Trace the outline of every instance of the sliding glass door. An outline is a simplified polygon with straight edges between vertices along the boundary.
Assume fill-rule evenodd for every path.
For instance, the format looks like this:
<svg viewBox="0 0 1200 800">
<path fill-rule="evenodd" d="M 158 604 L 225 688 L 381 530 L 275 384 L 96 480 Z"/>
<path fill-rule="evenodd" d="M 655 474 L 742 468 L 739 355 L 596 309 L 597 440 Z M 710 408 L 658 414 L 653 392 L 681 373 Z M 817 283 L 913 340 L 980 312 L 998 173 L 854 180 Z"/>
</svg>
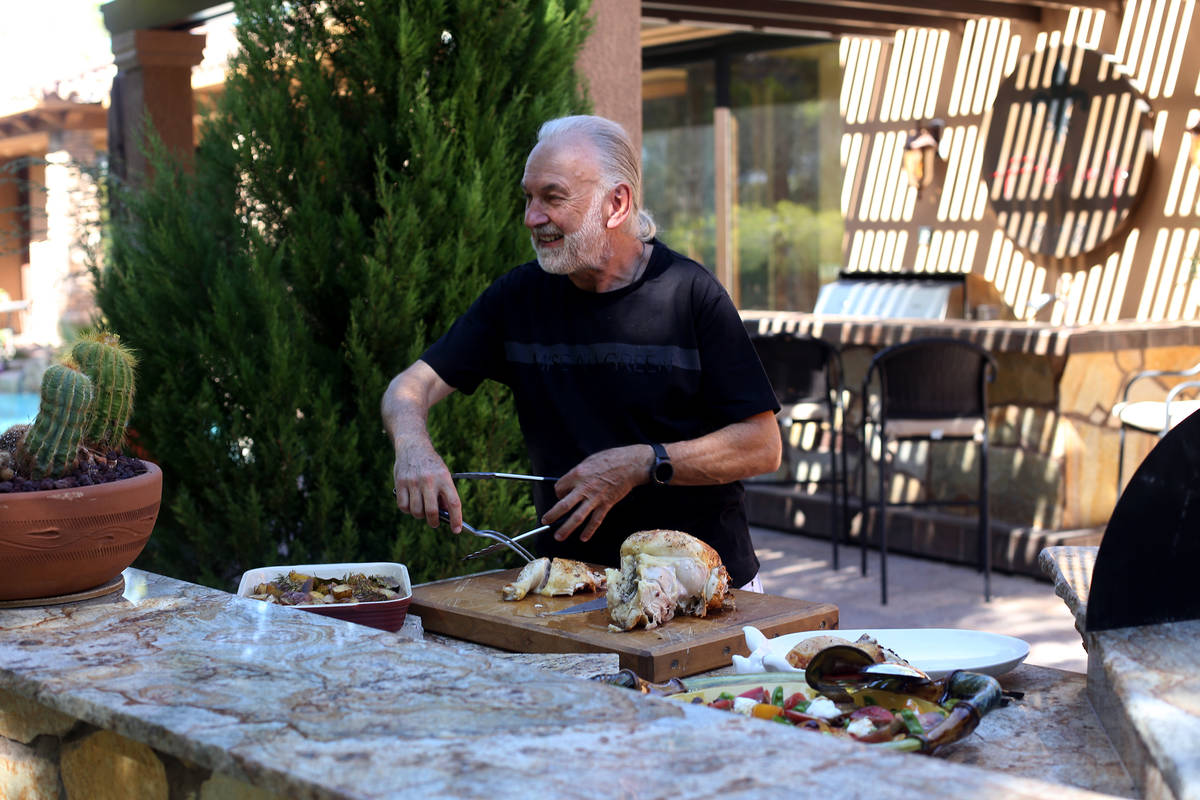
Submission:
<svg viewBox="0 0 1200 800">
<path fill-rule="evenodd" d="M 643 59 L 643 163 L 646 204 L 660 225 L 660 238 L 669 246 L 712 268 L 741 308 L 812 310 L 820 284 L 834 278 L 841 264 L 842 222 L 839 204 L 841 176 L 839 145 L 841 126 L 837 102 L 841 79 L 836 42 L 802 43 L 765 37 L 730 36 L 682 47 L 647 50 Z"/>
</svg>

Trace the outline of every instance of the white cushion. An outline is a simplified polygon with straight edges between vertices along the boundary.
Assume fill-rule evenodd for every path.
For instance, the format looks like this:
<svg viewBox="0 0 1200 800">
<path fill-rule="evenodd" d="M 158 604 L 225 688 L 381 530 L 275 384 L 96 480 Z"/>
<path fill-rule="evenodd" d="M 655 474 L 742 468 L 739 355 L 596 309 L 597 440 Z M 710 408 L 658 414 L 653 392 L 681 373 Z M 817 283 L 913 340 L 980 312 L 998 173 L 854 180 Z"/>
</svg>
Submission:
<svg viewBox="0 0 1200 800">
<path fill-rule="evenodd" d="M 1151 433 L 1159 434 L 1174 427 L 1200 408 L 1200 400 L 1182 400 L 1170 402 L 1170 416 L 1169 425 L 1167 418 L 1167 404 L 1162 401 L 1139 401 L 1128 403 L 1118 403 L 1113 409 L 1112 413 L 1123 425 Z"/>
<path fill-rule="evenodd" d="M 826 403 L 818 402 L 803 402 L 784 406 L 779 413 L 780 420 L 785 423 L 790 422 L 821 421 L 828 417 L 828 407 Z"/>
<path fill-rule="evenodd" d="M 913 419 L 887 420 L 886 433 L 889 438 L 926 438 L 937 440 L 945 437 L 982 439 L 987 423 L 980 418 L 947 418 L 945 419 Z"/>
</svg>

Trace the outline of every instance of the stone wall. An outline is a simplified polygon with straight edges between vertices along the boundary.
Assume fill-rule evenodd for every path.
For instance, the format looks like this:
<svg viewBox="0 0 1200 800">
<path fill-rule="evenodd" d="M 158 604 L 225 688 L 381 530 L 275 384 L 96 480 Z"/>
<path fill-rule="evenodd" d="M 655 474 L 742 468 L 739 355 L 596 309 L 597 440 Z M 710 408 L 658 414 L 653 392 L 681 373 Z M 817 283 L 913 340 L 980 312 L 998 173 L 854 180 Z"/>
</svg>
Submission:
<svg viewBox="0 0 1200 800">
<path fill-rule="evenodd" d="M 109 731 L 95 727 L 16 694 L 0 689 L 0 796 L 8 800 L 216 800 L 275 800 L 278 796 L 226 775 L 208 770 Z"/>
</svg>

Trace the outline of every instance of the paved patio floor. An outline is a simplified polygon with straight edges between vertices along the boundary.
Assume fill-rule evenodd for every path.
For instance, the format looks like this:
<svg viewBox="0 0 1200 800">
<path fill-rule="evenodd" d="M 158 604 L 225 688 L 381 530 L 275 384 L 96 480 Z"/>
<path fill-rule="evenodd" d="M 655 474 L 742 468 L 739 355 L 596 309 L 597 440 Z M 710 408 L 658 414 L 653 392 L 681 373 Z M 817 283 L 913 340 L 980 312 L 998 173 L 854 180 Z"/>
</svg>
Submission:
<svg viewBox="0 0 1200 800">
<path fill-rule="evenodd" d="M 838 606 L 842 629 L 899 628 L 964 628 L 1016 636 L 1028 642 L 1032 648 L 1026 663 L 1085 673 L 1087 656 L 1069 610 L 1055 594 L 1053 584 L 1026 576 L 992 573 L 992 602 L 983 601 L 983 576 L 971 567 L 888 554 L 889 604 L 880 605 L 878 551 L 870 551 L 867 577 L 860 575 L 858 547 L 842 547 L 839 571 L 831 568 L 831 546 L 828 541 L 755 526 L 751 534 L 759 556 L 764 589 L 771 594 L 831 602 Z"/>
</svg>

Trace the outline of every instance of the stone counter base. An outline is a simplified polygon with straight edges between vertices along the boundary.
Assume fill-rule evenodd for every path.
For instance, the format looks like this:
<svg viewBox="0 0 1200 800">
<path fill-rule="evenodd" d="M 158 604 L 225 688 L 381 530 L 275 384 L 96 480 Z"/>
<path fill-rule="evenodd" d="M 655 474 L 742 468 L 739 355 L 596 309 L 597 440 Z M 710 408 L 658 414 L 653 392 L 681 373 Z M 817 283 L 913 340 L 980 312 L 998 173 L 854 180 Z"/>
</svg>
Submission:
<svg viewBox="0 0 1200 800">
<path fill-rule="evenodd" d="M 279 796 L 225 775 L 189 763 L 107 730 L 97 728 L 0 688 L 0 797 L 27 800 L 116 800 L 168 800 L 172 798 L 194 798 L 198 800 L 275 800 Z"/>
<path fill-rule="evenodd" d="M 1200 679 L 1195 666 L 1200 663 L 1200 620 L 1180 621 L 1090 632 L 1086 630 L 1087 604 L 1098 547 L 1061 547 L 1048 549 L 1040 557 L 1044 570 L 1055 581 L 1056 591 L 1074 615 L 1088 653 L 1087 692 L 1093 708 L 1135 784 L 1139 796 L 1153 800 L 1186 800 L 1200 797 L 1200 759 L 1196 752 L 1200 738 L 1200 710 L 1195 699 L 1200 695 Z"/>
<path fill-rule="evenodd" d="M 979 564 L 976 519 L 967 515 L 897 507 L 888 509 L 889 551 L 973 566 Z M 828 494 L 746 481 L 747 516 L 752 525 L 828 539 L 832 528 L 830 498 Z M 1012 525 L 992 519 L 992 568 L 1001 572 L 1026 575 L 1043 581 L 1048 579 L 1038 560 L 1039 554 L 1047 547 L 1098 546 L 1103 536 L 1103 527 L 1068 530 L 1048 530 Z M 862 540 L 863 516 L 856 509 L 857 498 L 851 498 L 849 533 L 841 557 L 855 563 Z M 879 546 L 874 509 L 866 513 L 867 546 L 876 553 Z"/>
</svg>

